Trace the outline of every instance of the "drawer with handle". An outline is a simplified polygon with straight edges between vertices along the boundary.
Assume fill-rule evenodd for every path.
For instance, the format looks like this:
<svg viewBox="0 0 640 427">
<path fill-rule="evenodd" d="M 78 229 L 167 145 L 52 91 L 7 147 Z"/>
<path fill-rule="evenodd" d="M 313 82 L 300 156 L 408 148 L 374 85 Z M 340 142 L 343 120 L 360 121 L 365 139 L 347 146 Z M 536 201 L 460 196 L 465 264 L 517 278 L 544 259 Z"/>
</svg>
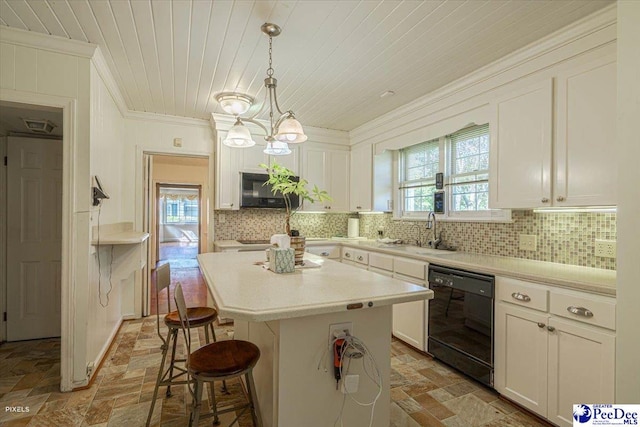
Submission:
<svg viewBox="0 0 640 427">
<path fill-rule="evenodd" d="M 346 260 L 358 263 L 359 264 L 368 265 L 368 261 L 369 253 L 364 251 L 359 250 L 350 248 L 342 248 L 342 260 Z"/>
<path fill-rule="evenodd" d="M 496 277 L 496 284 L 497 298 L 503 301 L 546 312 L 548 309 L 548 289 L 544 287 L 516 279 L 501 277 Z"/>
<path fill-rule="evenodd" d="M 610 329 L 615 331 L 616 307 L 615 299 L 607 297 L 567 291 L 557 291 L 553 290 L 550 296 L 550 312 L 555 315 Z"/>
</svg>

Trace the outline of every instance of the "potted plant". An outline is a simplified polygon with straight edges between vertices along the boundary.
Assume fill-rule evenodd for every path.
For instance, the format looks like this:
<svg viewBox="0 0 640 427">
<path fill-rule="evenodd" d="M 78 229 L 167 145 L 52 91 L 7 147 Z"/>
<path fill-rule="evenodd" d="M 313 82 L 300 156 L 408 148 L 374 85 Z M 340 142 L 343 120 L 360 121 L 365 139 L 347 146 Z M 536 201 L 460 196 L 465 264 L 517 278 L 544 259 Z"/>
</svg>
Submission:
<svg viewBox="0 0 640 427">
<path fill-rule="evenodd" d="M 285 233 L 291 237 L 291 245 L 295 250 L 296 264 L 301 264 L 304 252 L 305 238 L 298 235 L 296 230 L 291 230 L 290 223 L 291 217 L 303 204 L 306 201 L 313 203 L 332 200 L 326 191 L 319 189 L 316 184 L 310 191 L 307 187 L 308 181 L 302 178 L 294 181 L 295 173 L 284 166 L 274 161 L 271 165 L 261 164 L 260 167 L 264 168 L 268 174 L 268 179 L 264 185 L 270 184 L 274 194 L 282 193 L 285 203 L 286 214 L 285 221 Z M 298 208 L 292 208 L 290 196 L 295 194 L 301 199 Z"/>
<path fill-rule="evenodd" d="M 302 178 L 298 181 L 294 180 L 295 173 L 284 166 L 279 164 L 274 161 L 271 166 L 262 163 L 260 167 L 264 168 L 267 172 L 269 177 L 264 185 L 271 184 L 273 194 L 281 193 L 284 199 L 286 211 L 285 226 L 286 233 L 291 237 L 290 221 L 291 215 L 295 213 L 302 205 L 304 201 L 313 203 L 332 200 L 326 191 L 319 189 L 316 184 L 310 191 L 307 187 L 308 181 Z M 296 208 L 292 208 L 290 197 L 291 193 L 300 197 L 300 205 Z"/>
</svg>

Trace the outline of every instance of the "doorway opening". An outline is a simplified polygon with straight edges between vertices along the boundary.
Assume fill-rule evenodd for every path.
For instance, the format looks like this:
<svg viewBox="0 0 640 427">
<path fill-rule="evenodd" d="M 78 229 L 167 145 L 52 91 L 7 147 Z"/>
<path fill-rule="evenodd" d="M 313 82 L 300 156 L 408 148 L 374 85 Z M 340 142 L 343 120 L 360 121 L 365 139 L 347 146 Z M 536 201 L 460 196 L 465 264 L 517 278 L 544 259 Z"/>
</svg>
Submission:
<svg viewBox="0 0 640 427">
<path fill-rule="evenodd" d="M 169 262 L 172 270 L 184 268 L 198 268 L 196 257 L 200 247 L 200 215 L 200 203 L 202 189 L 200 185 L 157 184 L 157 203 L 158 209 L 156 217 L 157 221 L 156 227 L 157 231 L 157 258 L 159 263 Z"/>
<path fill-rule="evenodd" d="M 61 378 L 62 315 L 63 215 L 63 108 L 4 101 L 0 102 L 0 155 L 4 160 L 0 175 L 0 299 L 4 314 L 0 341 L 4 341 L 3 350 L 8 357 L 3 364 L 0 381 L 9 384 L 15 379 L 14 388 L 25 373 L 23 368 L 30 363 L 39 365 L 33 369 L 47 378 L 47 385 L 60 388 Z M 34 387 L 45 383 L 37 382 Z"/>
</svg>

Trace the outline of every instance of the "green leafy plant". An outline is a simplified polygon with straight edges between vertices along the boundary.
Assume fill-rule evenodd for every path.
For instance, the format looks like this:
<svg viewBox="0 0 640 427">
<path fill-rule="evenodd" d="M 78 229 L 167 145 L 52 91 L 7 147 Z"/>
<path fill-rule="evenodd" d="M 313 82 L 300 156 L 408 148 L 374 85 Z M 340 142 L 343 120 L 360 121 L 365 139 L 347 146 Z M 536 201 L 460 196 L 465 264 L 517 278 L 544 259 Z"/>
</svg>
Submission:
<svg viewBox="0 0 640 427">
<path fill-rule="evenodd" d="M 288 235 L 291 235 L 290 222 L 291 215 L 295 213 L 302 205 L 304 201 L 313 203 L 332 200 L 326 191 L 319 189 L 315 184 L 311 190 L 307 189 L 308 181 L 302 178 L 297 181 L 293 179 L 295 176 L 294 172 L 284 166 L 274 162 L 270 165 L 262 164 L 259 166 L 267 171 L 269 178 L 263 185 L 270 184 L 274 194 L 281 193 L 285 201 L 286 215 L 285 230 Z M 292 208 L 290 196 L 293 194 L 299 196 L 300 202 L 298 208 Z"/>
</svg>

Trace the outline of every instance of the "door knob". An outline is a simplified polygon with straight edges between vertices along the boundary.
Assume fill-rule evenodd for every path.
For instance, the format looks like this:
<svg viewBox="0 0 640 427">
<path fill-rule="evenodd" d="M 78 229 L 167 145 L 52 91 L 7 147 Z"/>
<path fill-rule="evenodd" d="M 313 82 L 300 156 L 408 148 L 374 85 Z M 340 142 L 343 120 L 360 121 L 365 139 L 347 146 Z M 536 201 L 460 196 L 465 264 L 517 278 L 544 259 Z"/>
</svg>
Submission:
<svg viewBox="0 0 640 427">
<path fill-rule="evenodd" d="M 546 325 L 544 323 L 540 322 L 538 322 L 537 325 L 539 328 L 544 328 Z"/>
<path fill-rule="evenodd" d="M 556 328 L 552 326 L 547 326 L 547 330 L 550 332 L 556 331 L 555 330 Z"/>
<path fill-rule="evenodd" d="M 561 202 L 565 200 L 566 199 L 562 196 L 559 196 L 555 199 L 559 202 Z"/>
<path fill-rule="evenodd" d="M 543 203 L 548 203 L 549 201 L 549 199 L 545 197 L 546 198 L 542 198 L 541 201 Z"/>
</svg>

